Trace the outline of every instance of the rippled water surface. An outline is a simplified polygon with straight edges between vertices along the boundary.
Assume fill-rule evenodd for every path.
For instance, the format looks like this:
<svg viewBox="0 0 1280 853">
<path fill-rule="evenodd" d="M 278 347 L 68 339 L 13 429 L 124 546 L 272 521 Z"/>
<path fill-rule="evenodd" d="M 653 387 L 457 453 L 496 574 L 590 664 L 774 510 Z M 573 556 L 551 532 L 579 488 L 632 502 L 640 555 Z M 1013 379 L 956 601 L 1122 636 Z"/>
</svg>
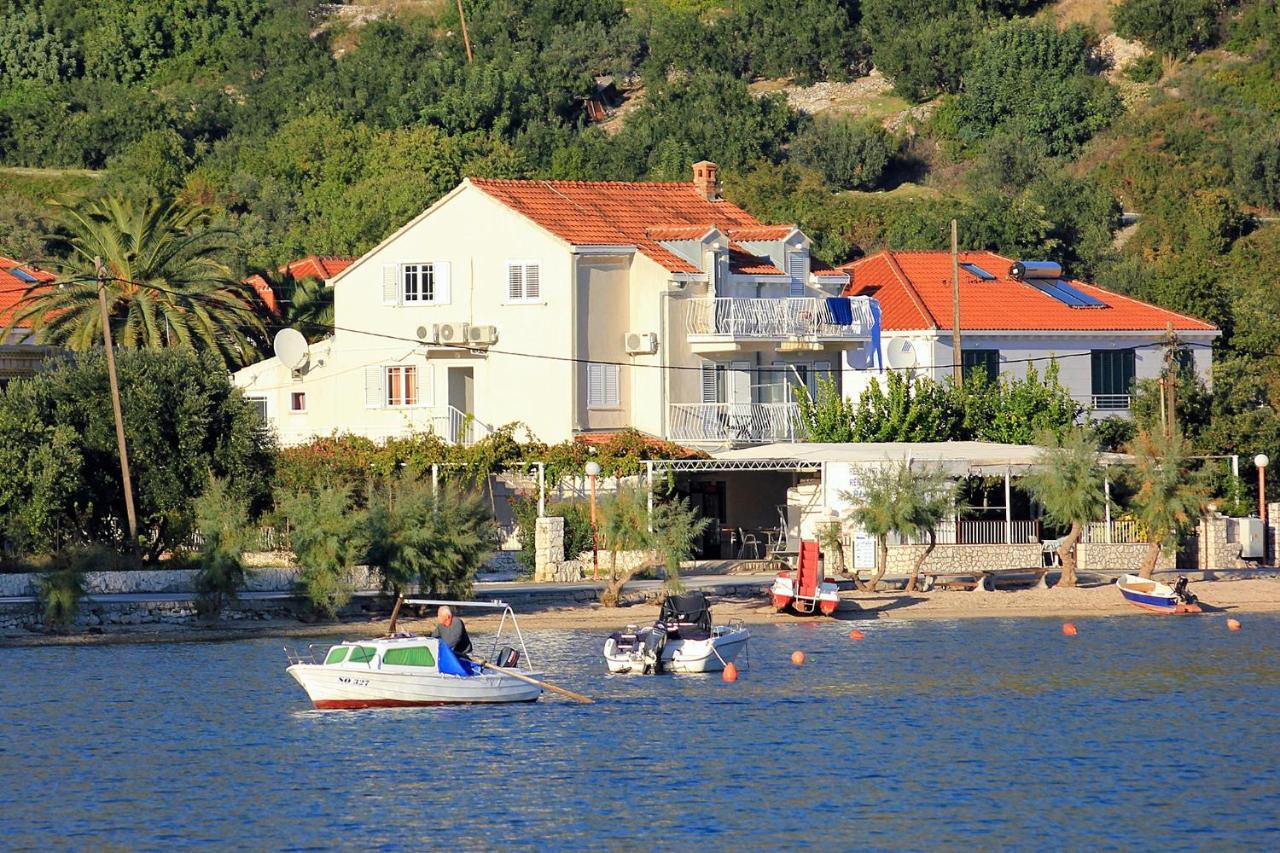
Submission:
<svg viewBox="0 0 1280 853">
<path fill-rule="evenodd" d="M 204 845 L 251 847 L 664 848 L 1027 846 L 1048 847 L 1229 845 L 1277 849 L 1280 835 L 1280 617 L 1246 616 L 1241 633 L 1227 633 L 1222 617 L 1178 619 L 1131 617 L 1080 621 L 1080 636 L 1065 639 L 1050 620 L 873 623 L 855 643 L 841 622 L 754 628 L 749 668 L 734 685 L 706 676 L 606 676 L 598 653 L 601 636 L 579 632 L 534 632 L 530 650 L 548 675 L 600 701 L 586 707 L 548 696 L 534 705 L 316 713 L 285 671 L 280 641 L 0 650 L 0 848 Z M 807 665 L 794 668 L 787 659 L 794 648 L 808 652 Z"/>
</svg>

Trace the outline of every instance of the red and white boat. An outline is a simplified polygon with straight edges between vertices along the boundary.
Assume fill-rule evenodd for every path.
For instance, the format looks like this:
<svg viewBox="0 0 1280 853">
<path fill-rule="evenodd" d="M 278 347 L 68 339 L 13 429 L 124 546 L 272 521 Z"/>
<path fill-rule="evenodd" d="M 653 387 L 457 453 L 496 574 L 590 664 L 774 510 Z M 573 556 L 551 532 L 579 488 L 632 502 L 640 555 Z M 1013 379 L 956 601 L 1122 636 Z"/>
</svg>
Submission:
<svg viewBox="0 0 1280 853">
<path fill-rule="evenodd" d="M 801 540 L 797 568 L 793 571 L 779 572 L 771 588 L 771 602 L 779 613 L 789 608 L 797 613 L 806 614 L 817 612 L 827 616 L 833 615 L 839 607 L 838 586 L 832 578 L 819 579 L 819 547 L 816 541 Z"/>
</svg>

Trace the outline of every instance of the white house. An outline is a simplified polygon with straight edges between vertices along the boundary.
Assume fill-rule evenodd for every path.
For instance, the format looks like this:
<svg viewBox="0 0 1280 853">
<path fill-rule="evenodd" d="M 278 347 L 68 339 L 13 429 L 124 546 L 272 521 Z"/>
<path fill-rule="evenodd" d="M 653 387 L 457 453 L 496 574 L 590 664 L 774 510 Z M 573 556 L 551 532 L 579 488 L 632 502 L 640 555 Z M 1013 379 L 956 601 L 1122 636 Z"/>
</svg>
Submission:
<svg viewBox="0 0 1280 853">
<path fill-rule="evenodd" d="M 335 290 L 335 332 L 289 366 L 276 357 L 238 371 L 234 381 L 259 405 L 286 445 L 340 431 L 377 438 L 431 431 L 465 443 L 500 425 L 520 421 L 542 440 L 555 442 L 583 433 L 630 427 L 679 442 L 726 445 L 794 439 L 797 409 L 789 386 L 838 373 L 847 350 L 864 348 L 872 333 L 870 301 L 841 295 L 849 274 L 813 263 L 809 239 L 793 225 L 766 225 L 719 196 L 715 163 L 701 162 L 690 183 L 620 183 L 468 179 L 328 282 Z"/>
<path fill-rule="evenodd" d="M 22 303 L 31 293 L 39 291 L 40 287 L 57 280 L 54 274 L 0 255 L 0 389 L 12 379 L 29 376 L 39 371 L 43 362 L 57 352 L 56 348 L 35 343 L 30 324 L 8 328 L 15 316 L 25 307 Z"/>
<path fill-rule="evenodd" d="M 959 254 L 960 359 L 964 372 L 984 371 L 993 379 L 999 375 L 1023 376 L 1033 366 L 1042 373 L 1053 359 L 1058 365 L 1061 383 L 1095 417 L 1128 416 L 1134 380 L 1158 378 L 1163 368 L 1169 329 L 1197 372 L 1208 381 L 1211 362 L 1211 343 L 1221 333 L 1211 324 L 1065 277 L 1057 263 L 1017 262 L 987 251 Z M 883 364 L 891 368 L 913 368 L 938 380 L 951 376 L 956 359 L 952 344 L 953 314 L 953 274 L 949 252 L 885 250 L 840 267 L 851 276 L 845 294 L 875 298 L 880 306 Z M 871 359 L 871 348 L 850 352 L 844 368 L 844 393 L 854 398 L 882 371 Z"/>
</svg>

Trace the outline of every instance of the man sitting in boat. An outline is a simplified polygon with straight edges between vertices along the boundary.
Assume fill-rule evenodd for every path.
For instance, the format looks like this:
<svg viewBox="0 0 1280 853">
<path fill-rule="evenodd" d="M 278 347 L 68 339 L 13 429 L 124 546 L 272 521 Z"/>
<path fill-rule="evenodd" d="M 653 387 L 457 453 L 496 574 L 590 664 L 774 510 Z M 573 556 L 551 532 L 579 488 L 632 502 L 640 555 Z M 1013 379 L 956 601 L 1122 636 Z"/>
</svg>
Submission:
<svg viewBox="0 0 1280 853">
<path fill-rule="evenodd" d="M 437 613 L 438 623 L 430 636 L 440 639 L 444 643 L 460 658 L 467 658 L 472 651 L 472 645 L 463 620 L 453 614 L 452 610 L 447 606 L 440 606 Z"/>
</svg>

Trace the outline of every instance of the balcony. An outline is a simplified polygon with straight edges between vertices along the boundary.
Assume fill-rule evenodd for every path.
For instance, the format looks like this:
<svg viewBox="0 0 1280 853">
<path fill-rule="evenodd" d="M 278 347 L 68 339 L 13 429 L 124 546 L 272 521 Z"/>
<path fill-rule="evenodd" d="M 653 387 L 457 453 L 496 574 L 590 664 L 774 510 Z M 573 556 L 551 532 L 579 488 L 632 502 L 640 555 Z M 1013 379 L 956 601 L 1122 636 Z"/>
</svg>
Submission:
<svg viewBox="0 0 1280 853">
<path fill-rule="evenodd" d="M 750 343 L 791 342 L 819 350 L 823 344 L 865 340 L 869 338 L 873 320 L 868 297 L 848 298 L 849 314 L 841 317 L 840 301 L 833 310 L 832 300 L 822 298 L 735 298 L 719 297 L 691 300 L 686 320 L 686 330 L 694 352 L 704 353 L 737 349 Z"/>
<path fill-rule="evenodd" d="M 796 403 L 692 403 L 670 405 L 671 438 L 677 442 L 722 444 L 727 443 L 764 443 L 794 441 L 803 435 Z"/>
</svg>

